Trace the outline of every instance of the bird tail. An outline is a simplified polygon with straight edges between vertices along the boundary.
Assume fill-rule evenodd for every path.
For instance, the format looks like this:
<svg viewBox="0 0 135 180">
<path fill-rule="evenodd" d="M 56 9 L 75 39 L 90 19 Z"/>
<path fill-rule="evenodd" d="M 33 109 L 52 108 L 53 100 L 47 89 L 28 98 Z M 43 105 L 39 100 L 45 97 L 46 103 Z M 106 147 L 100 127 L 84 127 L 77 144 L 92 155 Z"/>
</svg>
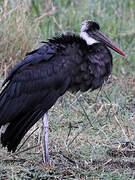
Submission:
<svg viewBox="0 0 135 180">
<path fill-rule="evenodd" d="M 18 145 L 24 136 L 33 125 L 44 115 L 44 112 L 38 109 L 36 111 L 35 109 L 26 113 L 22 113 L 22 112 L 15 118 L 9 121 L 9 123 L 7 123 L 1 126 L 0 129 L 0 134 L 1 144 L 4 146 L 2 147 L 7 147 L 9 152 L 10 151 L 15 152 L 16 149 Z"/>
</svg>

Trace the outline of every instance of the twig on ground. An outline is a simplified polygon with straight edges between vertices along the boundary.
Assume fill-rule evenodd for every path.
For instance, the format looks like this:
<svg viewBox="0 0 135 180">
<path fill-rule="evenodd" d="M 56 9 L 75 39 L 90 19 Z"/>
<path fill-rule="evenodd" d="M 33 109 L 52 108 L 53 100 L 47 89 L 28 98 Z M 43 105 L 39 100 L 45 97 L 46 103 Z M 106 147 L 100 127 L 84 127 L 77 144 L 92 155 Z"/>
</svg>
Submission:
<svg viewBox="0 0 135 180">
<path fill-rule="evenodd" d="M 18 151 L 22 148 L 25 143 L 31 136 L 35 131 L 38 131 L 36 130 L 40 128 L 38 126 L 36 129 L 31 132 L 33 133 L 30 133 L 30 134 L 25 140 L 22 144 L 18 149 L 17 151 Z"/>
<path fill-rule="evenodd" d="M 32 149 L 41 145 L 41 143 L 38 144 L 30 147 L 29 147 L 21 151 L 16 152 L 11 154 L 10 156 L 12 156 L 17 155 Z"/>
</svg>

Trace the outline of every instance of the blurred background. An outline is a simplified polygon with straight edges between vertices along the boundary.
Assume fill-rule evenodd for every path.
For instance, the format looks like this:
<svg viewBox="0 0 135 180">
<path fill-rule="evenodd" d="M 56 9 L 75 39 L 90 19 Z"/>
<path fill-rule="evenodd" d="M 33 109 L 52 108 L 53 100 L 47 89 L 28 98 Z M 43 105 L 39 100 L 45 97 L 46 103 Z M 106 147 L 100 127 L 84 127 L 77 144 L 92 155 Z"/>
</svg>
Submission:
<svg viewBox="0 0 135 180">
<path fill-rule="evenodd" d="M 30 137 L 21 149 L 25 151 L 12 156 L 3 149 L 0 150 L 0 157 L 1 163 L 0 168 L 1 178 L 14 179 L 22 178 L 27 179 L 36 177 L 38 179 L 50 178 L 63 179 L 85 179 L 90 178 L 96 179 L 100 178 L 105 179 L 110 179 L 114 178 L 120 179 L 135 178 L 135 127 L 135 35 L 135 0 L 37 0 L 0 0 L 0 81 L 1 83 L 8 73 L 15 64 L 24 58 L 26 53 L 40 46 L 42 40 L 46 41 L 56 35 L 70 32 L 79 34 L 82 21 L 90 19 L 99 23 L 102 32 L 110 38 L 118 47 L 124 51 L 127 56 L 123 57 L 113 52 L 114 62 L 113 72 L 109 80 L 102 89 L 92 92 L 89 91 L 83 94 L 79 92 L 75 95 L 70 93 L 66 93 L 49 112 L 49 143 L 51 159 L 51 164 L 60 170 L 45 170 L 42 164 L 42 124 L 40 120 L 30 131 L 25 137 Z M 33 148 L 36 144 L 37 148 Z"/>
</svg>

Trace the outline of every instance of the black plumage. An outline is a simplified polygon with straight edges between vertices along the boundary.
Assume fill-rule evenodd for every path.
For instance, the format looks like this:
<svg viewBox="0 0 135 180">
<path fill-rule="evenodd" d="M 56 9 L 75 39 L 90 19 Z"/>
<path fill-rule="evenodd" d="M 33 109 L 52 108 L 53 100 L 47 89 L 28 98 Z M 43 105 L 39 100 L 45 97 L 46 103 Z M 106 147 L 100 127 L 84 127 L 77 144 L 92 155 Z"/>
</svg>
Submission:
<svg viewBox="0 0 135 180">
<path fill-rule="evenodd" d="M 1 142 L 3 146 L 8 148 L 8 150 L 14 152 L 23 137 L 34 124 L 54 105 L 58 98 L 64 94 L 67 90 L 71 90 L 73 92 L 81 91 L 94 90 L 102 86 L 104 82 L 108 77 L 112 70 L 112 56 L 109 50 L 105 44 L 101 42 L 95 43 L 89 46 L 84 39 L 77 35 L 62 35 L 49 40 L 48 42 L 44 42 L 44 45 L 38 49 L 31 52 L 27 54 L 26 58 L 24 59 L 13 68 L 6 79 L 3 84 L 5 86 L 0 95 L 0 116 L 1 138 Z M 2 127 L 7 124 L 7 128 L 3 131 Z"/>
</svg>

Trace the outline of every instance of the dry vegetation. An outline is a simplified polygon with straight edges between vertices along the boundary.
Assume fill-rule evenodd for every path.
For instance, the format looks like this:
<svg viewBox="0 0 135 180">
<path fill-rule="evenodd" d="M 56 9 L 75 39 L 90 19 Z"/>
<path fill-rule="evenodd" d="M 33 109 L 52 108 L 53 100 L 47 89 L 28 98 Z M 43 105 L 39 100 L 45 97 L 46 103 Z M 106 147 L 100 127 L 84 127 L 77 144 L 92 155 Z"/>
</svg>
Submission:
<svg viewBox="0 0 135 180">
<path fill-rule="evenodd" d="M 68 31 L 75 32 L 79 32 L 79 24 L 85 19 L 94 19 L 100 23 L 104 32 L 115 41 L 118 46 L 124 50 L 127 55 L 126 59 L 113 53 L 114 57 L 114 66 L 113 73 L 106 85 L 100 91 L 88 92 L 83 94 L 79 93 L 75 95 L 68 93 L 64 95 L 48 113 L 49 121 L 49 148 L 52 168 L 45 167 L 42 162 L 43 143 L 42 138 L 42 124 L 40 120 L 28 133 L 22 142 L 23 146 L 19 151 L 14 154 L 7 153 L 7 151 L 1 148 L 0 151 L 0 175 L 1 179 L 94 179 L 135 179 L 135 87 L 135 75 L 134 71 L 135 67 L 135 4 L 134 0 L 113 0 L 86 0 L 82 1 L 72 0 L 59 0 L 61 1 L 41 0 L 37 1 L 31 0 L 2 0 L 0 3 L 0 80 L 2 81 L 13 66 L 25 56 L 25 53 L 39 46 L 39 41 L 44 40 L 62 32 Z M 28 138 L 24 145 L 23 143 Z"/>
</svg>

